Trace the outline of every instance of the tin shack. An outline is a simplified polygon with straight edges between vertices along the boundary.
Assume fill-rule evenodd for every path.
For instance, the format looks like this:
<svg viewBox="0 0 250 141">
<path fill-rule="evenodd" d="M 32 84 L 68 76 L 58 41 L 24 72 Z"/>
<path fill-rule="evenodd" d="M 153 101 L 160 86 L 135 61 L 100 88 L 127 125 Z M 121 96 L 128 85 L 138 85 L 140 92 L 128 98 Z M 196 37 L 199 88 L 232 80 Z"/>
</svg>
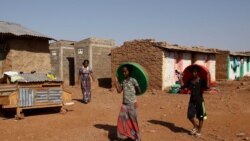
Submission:
<svg viewBox="0 0 250 141">
<path fill-rule="evenodd" d="M 22 73 L 14 76 L 10 76 L 16 78 L 15 82 L 13 82 L 10 84 L 4 84 L 0 85 L 0 105 L 2 108 L 2 110 L 12 109 L 16 109 L 16 116 L 15 114 L 16 119 L 20 119 L 24 118 L 23 110 L 27 109 L 44 108 L 53 107 L 57 107 L 61 108 L 61 112 L 65 112 L 67 108 L 66 107 L 73 104 L 70 92 L 64 89 L 63 85 L 63 81 L 62 81 L 51 74 L 39 73 Z M 12 79 L 14 78 L 9 78 Z"/>
</svg>

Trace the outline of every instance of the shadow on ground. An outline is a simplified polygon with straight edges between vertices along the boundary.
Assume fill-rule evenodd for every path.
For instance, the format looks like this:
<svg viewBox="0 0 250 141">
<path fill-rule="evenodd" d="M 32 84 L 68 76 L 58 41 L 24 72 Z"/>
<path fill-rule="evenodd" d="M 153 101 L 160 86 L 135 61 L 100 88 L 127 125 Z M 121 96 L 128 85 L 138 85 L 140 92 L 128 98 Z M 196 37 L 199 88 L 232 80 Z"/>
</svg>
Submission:
<svg viewBox="0 0 250 141">
<path fill-rule="evenodd" d="M 116 126 L 105 124 L 95 124 L 94 126 L 99 129 L 104 129 L 102 130 L 108 131 L 108 137 L 110 141 L 112 141 L 116 139 L 117 139 L 116 132 Z"/>
<path fill-rule="evenodd" d="M 81 103 L 85 103 L 83 101 L 83 99 L 72 99 L 73 101 L 77 101 Z"/>
<path fill-rule="evenodd" d="M 108 137 L 110 141 L 118 140 L 117 139 L 117 127 L 112 125 L 104 124 L 95 124 L 94 126 L 99 129 L 104 129 L 102 130 L 108 131 Z M 132 141 L 134 140 L 127 138 L 129 139 L 123 140 L 124 141 Z"/>
<path fill-rule="evenodd" d="M 61 109 L 61 107 L 50 107 L 48 108 L 43 108 L 31 109 L 27 109 L 23 110 L 23 113 L 25 117 L 36 116 L 44 115 L 53 114 L 59 114 Z M 13 119 L 15 118 L 16 110 L 17 109 L 12 108 L 14 109 L 1 109 L 0 107 L 0 117 L 2 117 L 4 121 L 5 120 L 9 119 Z"/>
<path fill-rule="evenodd" d="M 150 120 L 147 122 L 153 123 L 151 124 L 156 124 L 164 126 L 171 130 L 172 132 L 179 133 L 185 133 L 189 134 L 190 132 L 190 131 L 184 128 L 176 126 L 174 123 L 164 121 L 154 120 Z"/>
</svg>

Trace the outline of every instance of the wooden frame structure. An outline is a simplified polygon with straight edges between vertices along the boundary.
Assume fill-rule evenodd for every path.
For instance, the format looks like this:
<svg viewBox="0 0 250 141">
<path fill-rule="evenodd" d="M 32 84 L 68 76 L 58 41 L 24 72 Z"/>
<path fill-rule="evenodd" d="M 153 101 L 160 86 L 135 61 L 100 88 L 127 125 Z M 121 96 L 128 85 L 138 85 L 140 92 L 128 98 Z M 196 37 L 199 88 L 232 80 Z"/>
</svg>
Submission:
<svg viewBox="0 0 250 141">
<path fill-rule="evenodd" d="M 66 106 L 73 105 L 71 93 L 63 88 L 63 82 L 60 81 L 56 82 L 43 82 L 29 83 L 25 83 L 19 82 L 15 84 L 1 84 L 0 87 L 0 104 L 2 107 L 2 109 L 16 109 L 16 113 L 15 117 L 16 119 L 20 119 L 24 118 L 24 114 L 22 113 L 24 109 L 49 108 L 47 107 L 61 107 L 61 112 L 65 113 L 67 110 Z"/>
</svg>

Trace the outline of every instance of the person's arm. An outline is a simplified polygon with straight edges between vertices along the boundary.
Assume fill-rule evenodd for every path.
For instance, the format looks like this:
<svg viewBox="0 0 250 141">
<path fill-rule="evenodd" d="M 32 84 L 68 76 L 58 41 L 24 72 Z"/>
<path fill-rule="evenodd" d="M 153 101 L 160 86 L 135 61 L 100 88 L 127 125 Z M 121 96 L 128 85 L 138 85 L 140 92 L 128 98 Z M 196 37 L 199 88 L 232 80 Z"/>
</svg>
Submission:
<svg viewBox="0 0 250 141">
<path fill-rule="evenodd" d="M 180 79 L 181 85 L 181 87 L 185 87 L 184 86 L 183 78 Z"/>
<path fill-rule="evenodd" d="M 136 94 L 140 94 L 141 92 L 141 90 L 139 86 L 135 86 Z"/>
<path fill-rule="evenodd" d="M 138 83 L 136 79 L 134 79 L 134 83 L 133 81 L 135 89 L 136 93 L 136 94 L 140 94 L 141 92 L 141 90 Z"/>
<path fill-rule="evenodd" d="M 138 107 L 138 103 L 136 102 L 134 104 L 136 110 Z"/>
<path fill-rule="evenodd" d="M 182 88 L 187 88 L 187 84 L 184 83 L 183 78 L 184 74 L 183 72 L 180 76 L 181 88 L 184 89 Z"/>
<path fill-rule="evenodd" d="M 77 83 L 78 87 L 80 84 L 80 77 L 81 75 L 79 70 Z"/>
<path fill-rule="evenodd" d="M 94 81 L 95 81 L 92 69 L 90 67 L 89 70 L 89 74 L 93 82 Z"/>
<path fill-rule="evenodd" d="M 115 86 L 118 93 L 120 93 L 124 90 L 123 89 L 120 85 L 118 81 L 117 77 L 115 77 Z"/>
<path fill-rule="evenodd" d="M 210 87 L 210 72 L 208 72 L 207 75 L 206 88 L 207 89 L 211 88 Z"/>
<path fill-rule="evenodd" d="M 136 93 L 137 94 L 141 94 L 141 90 L 138 83 L 136 79 L 134 79 L 134 85 Z M 136 110 L 138 107 L 138 103 L 136 102 L 134 104 Z"/>
<path fill-rule="evenodd" d="M 92 81 L 96 81 L 95 80 L 92 70 L 90 74 L 90 75 L 92 79 Z"/>
</svg>

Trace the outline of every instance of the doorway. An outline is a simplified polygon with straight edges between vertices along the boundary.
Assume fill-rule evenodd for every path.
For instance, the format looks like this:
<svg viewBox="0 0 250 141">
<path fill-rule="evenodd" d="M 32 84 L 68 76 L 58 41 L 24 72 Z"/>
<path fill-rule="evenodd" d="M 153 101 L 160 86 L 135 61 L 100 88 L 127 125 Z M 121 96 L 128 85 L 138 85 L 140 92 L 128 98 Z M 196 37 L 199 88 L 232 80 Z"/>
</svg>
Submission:
<svg viewBox="0 0 250 141">
<path fill-rule="evenodd" d="M 2 40 L 0 40 L 0 73 L 2 76 L 3 72 L 3 66 L 4 68 L 3 63 L 3 62 L 5 58 L 5 52 L 6 42 Z"/>
<path fill-rule="evenodd" d="M 75 60 L 74 62 L 74 57 L 67 57 L 69 66 L 68 69 L 69 67 L 69 76 L 68 81 L 69 79 L 69 85 L 74 86 L 75 84 L 75 62 L 74 64 Z"/>
</svg>

